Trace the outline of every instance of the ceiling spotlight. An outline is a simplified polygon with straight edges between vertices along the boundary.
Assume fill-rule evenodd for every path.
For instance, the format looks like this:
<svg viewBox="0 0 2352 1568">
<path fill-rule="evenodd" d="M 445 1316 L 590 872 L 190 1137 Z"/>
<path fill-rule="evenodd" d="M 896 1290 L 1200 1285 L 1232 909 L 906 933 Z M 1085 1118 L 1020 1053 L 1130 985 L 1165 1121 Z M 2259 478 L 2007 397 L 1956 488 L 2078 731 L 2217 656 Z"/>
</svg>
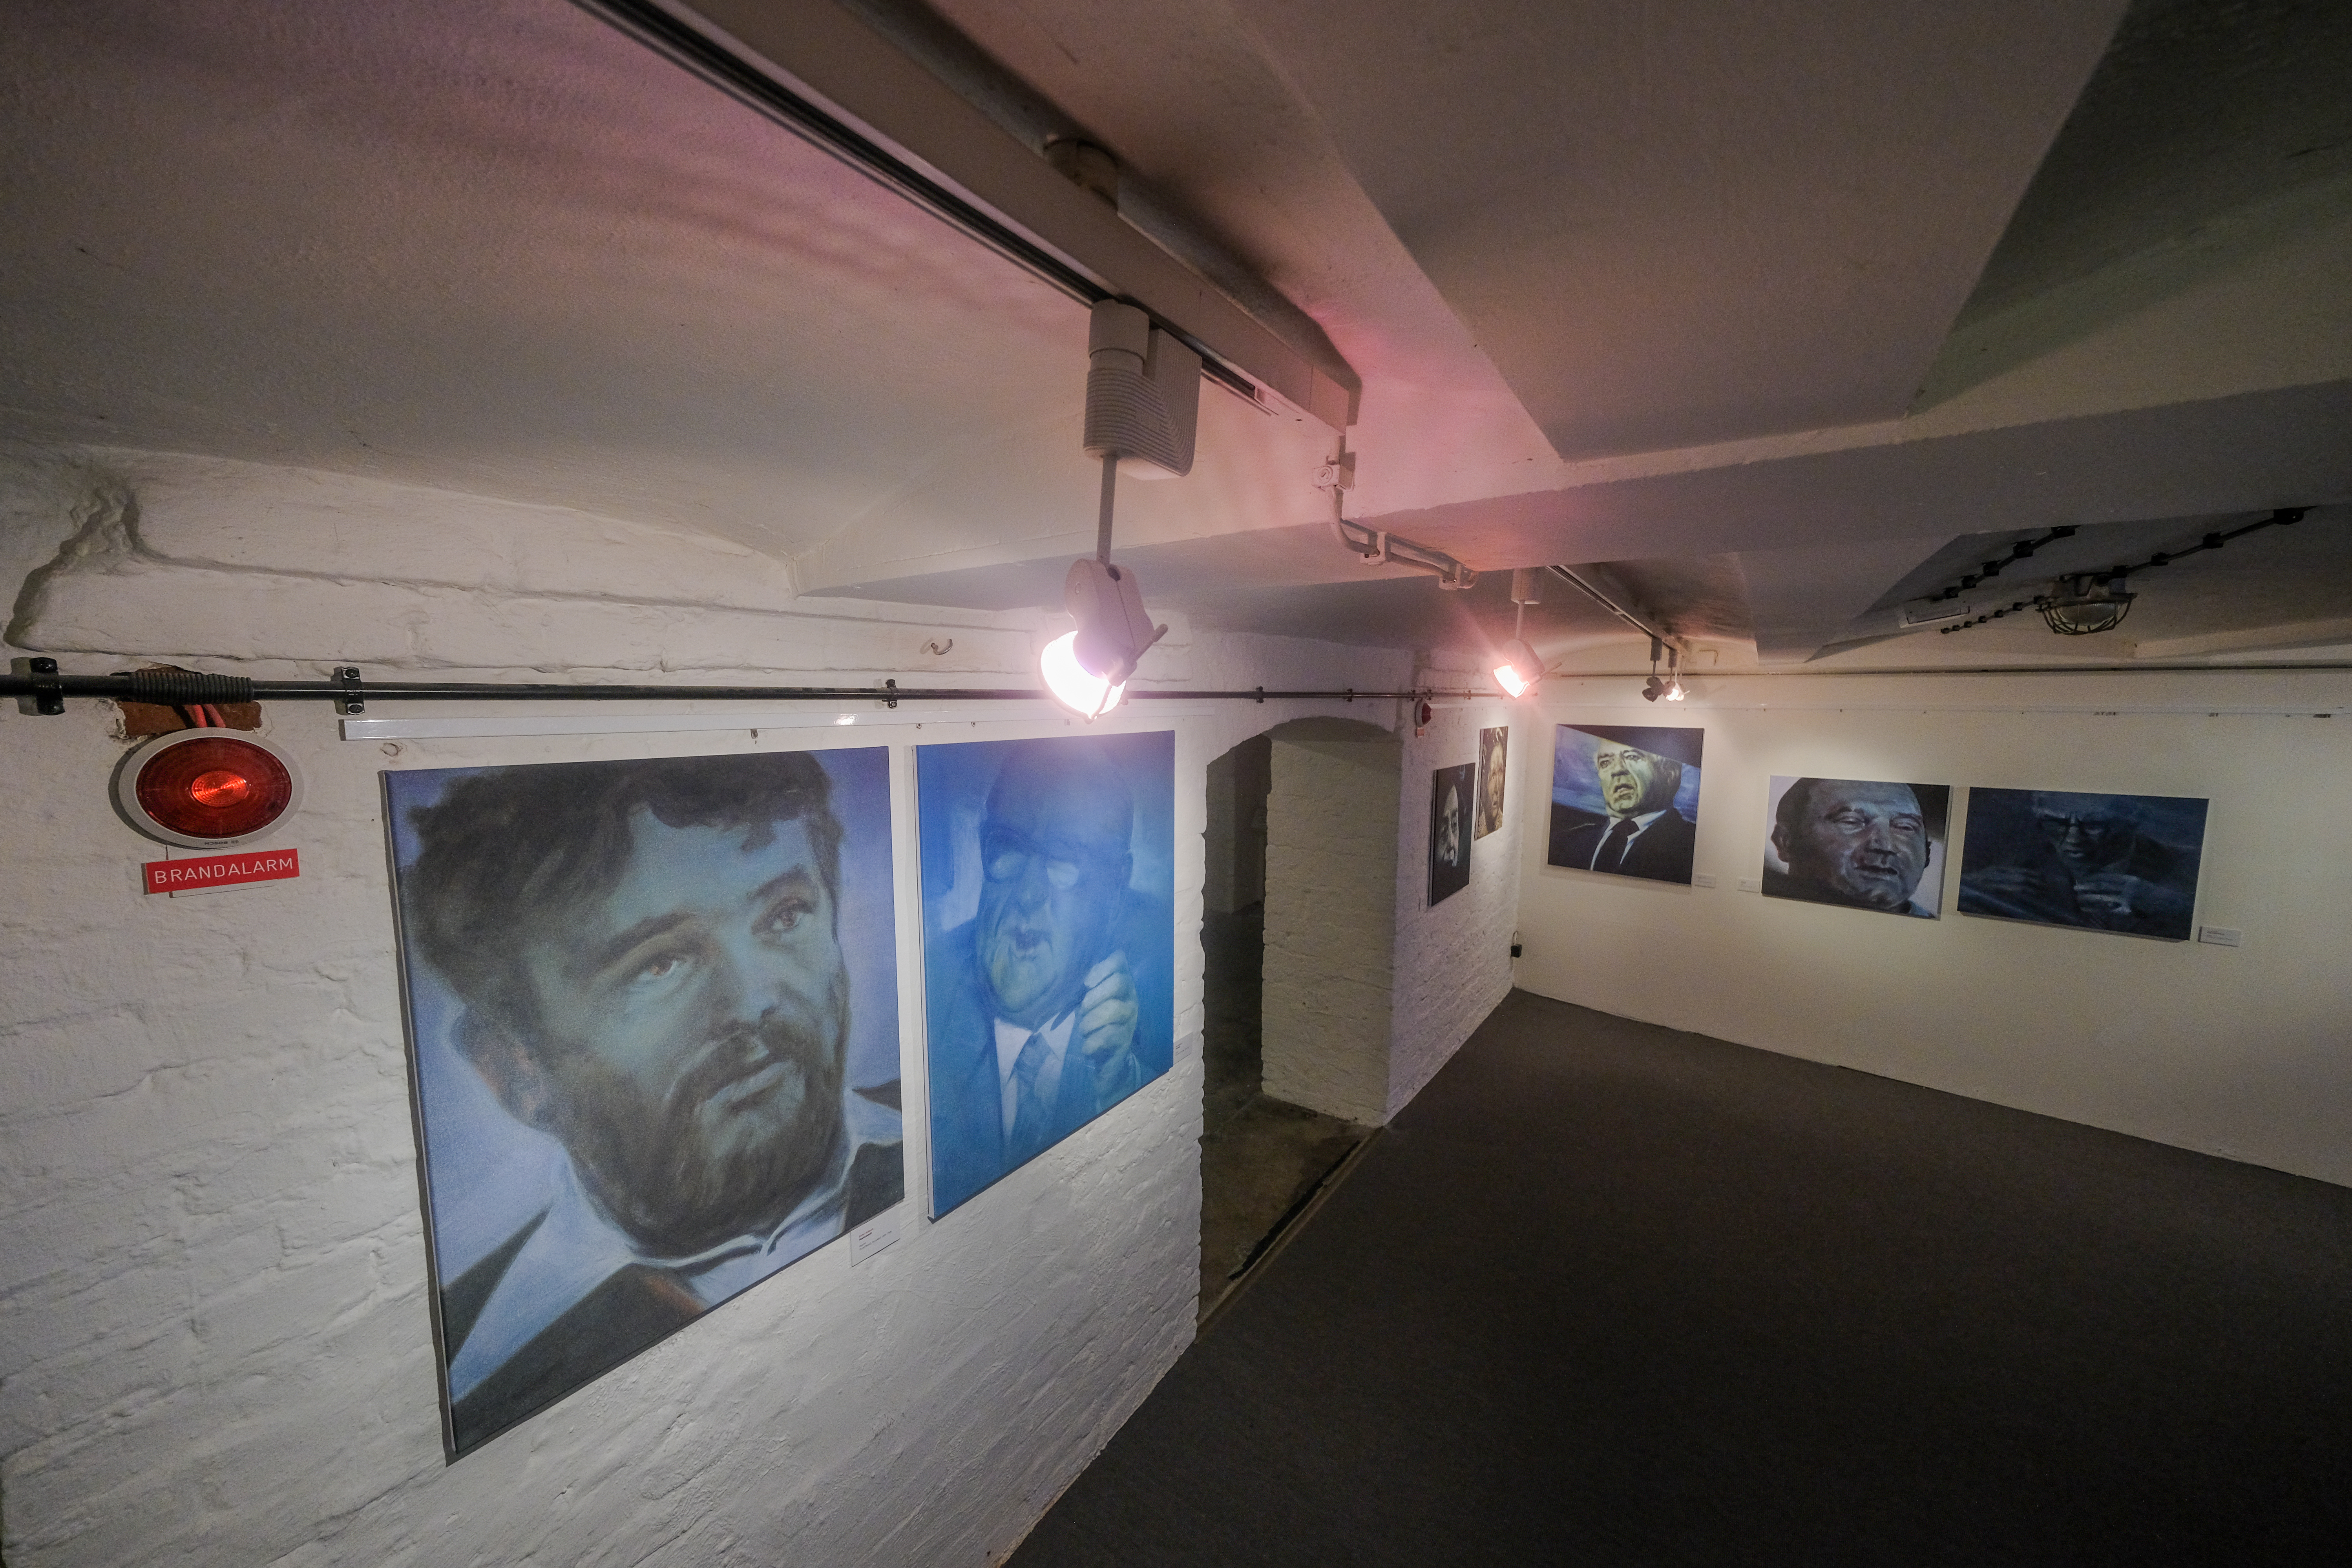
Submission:
<svg viewBox="0 0 2352 1568">
<path fill-rule="evenodd" d="M 1525 568 L 1513 571 L 1511 592 L 1516 609 L 1515 637 L 1499 650 L 1491 673 L 1499 689 L 1508 697 L 1516 700 L 1533 692 L 1545 672 L 1541 658 L 1524 637 L 1524 613 L 1528 604 L 1541 602 L 1541 572 Z"/>
<path fill-rule="evenodd" d="M 2052 632 L 2072 636 L 2092 635 L 2114 629 L 2123 622 L 2137 595 L 2126 590 L 2129 572 L 2119 566 L 2103 577 L 2094 574 L 2073 574 L 2059 579 L 2051 595 L 2036 603 Z"/>
<path fill-rule="evenodd" d="M 1685 700 L 1687 695 L 1678 678 L 1679 648 L 1667 647 L 1659 637 L 1654 635 L 1651 639 L 1651 671 L 1643 689 L 1643 699 L 1654 702 L 1663 699 L 1673 701 Z M 1657 668 L 1662 657 L 1667 660 L 1668 675 L 1662 679 Z"/>
<path fill-rule="evenodd" d="M 1517 699 L 1534 691 L 1542 675 L 1541 660 L 1530 645 L 1524 640 L 1516 638 L 1504 646 L 1492 672 L 1494 679 L 1507 697 Z"/>
<path fill-rule="evenodd" d="M 1065 580 L 1065 603 L 1076 628 L 1049 642 L 1040 655 L 1040 675 L 1056 702 L 1088 721 L 1116 707 L 1142 655 L 1169 629 L 1150 621 L 1133 571 L 1110 563 L 1116 480 L 1121 469 L 1139 478 L 1180 477 L 1189 471 L 1194 454 L 1201 361 L 1193 352 L 1159 328 L 1139 309 L 1106 300 L 1092 308 L 1084 448 L 1102 462 L 1097 556 L 1074 562 Z"/>
<path fill-rule="evenodd" d="M 291 757 L 268 741 L 212 728 L 197 728 L 159 736 L 127 754 L 115 780 L 116 802 L 129 824 L 150 838 L 183 847 L 226 847 L 261 836 L 299 806 L 302 783 Z"/>
</svg>

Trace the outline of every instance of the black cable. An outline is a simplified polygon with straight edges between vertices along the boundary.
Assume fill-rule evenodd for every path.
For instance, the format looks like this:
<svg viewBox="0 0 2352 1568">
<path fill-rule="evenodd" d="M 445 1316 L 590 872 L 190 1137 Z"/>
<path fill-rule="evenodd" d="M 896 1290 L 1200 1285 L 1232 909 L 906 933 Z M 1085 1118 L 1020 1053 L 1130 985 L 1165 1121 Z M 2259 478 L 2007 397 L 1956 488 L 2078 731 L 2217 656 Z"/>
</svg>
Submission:
<svg viewBox="0 0 2352 1568">
<path fill-rule="evenodd" d="M 2100 577 L 2118 586 L 2135 574 L 2170 564 L 2194 554 L 2223 548 L 2227 543 L 2269 527 L 2292 525 L 2305 519 L 2307 508 L 2278 508 L 2269 516 L 2229 531 L 2206 533 L 2199 542 L 2178 551 L 2154 552 L 2148 560 L 2136 565 L 2119 564 L 2103 573 L 2064 574 L 2061 576 Z M 1962 631 L 2029 607 L 2046 611 L 2052 602 L 2046 595 L 2038 595 L 2029 603 L 2023 602 L 1938 630 L 1944 634 Z M 2011 560 L 2029 557 L 2038 546 L 2074 534 L 2075 528 L 2055 528 L 2042 540 L 2021 544 L 2013 551 Z M 1947 587 L 1937 597 L 1949 599 L 1994 574 L 2006 563 L 1987 563 L 1984 574 L 1961 578 L 1959 587 Z M 2110 630 L 2124 618 L 2120 614 L 2114 624 L 2098 629 Z"/>
</svg>

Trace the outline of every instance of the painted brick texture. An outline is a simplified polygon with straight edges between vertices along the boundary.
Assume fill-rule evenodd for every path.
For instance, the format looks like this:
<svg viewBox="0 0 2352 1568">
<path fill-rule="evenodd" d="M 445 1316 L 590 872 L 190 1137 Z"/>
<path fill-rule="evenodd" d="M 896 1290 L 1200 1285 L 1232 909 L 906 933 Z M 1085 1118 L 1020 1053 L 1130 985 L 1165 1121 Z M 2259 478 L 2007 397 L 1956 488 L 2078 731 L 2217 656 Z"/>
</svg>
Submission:
<svg viewBox="0 0 2352 1568">
<path fill-rule="evenodd" d="M 142 894 L 136 868 L 153 853 L 106 804 L 121 745 L 99 705 L 77 702 L 61 720 L 6 715 L 0 782 L 16 805 L 0 827 L 9 891 L 0 919 L 0 1540 L 12 1568 L 166 1563 L 241 1568 L 478 1564 L 981 1563 L 1007 1552 L 1190 1342 L 1198 1272 L 1198 1058 L 935 1226 L 908 1216 L 905 1240 L 861 1266 L 835 1246 L 788 1269 L 453 1468 L 440 1451 L 416 1169 L 376 774 L 381 768 L 754 745 L 748 736 L 415 742 L 398 758 L 338 738 L 327 709 L 271 705 L 267 728 L 307 772 L 307 805 L 279 840 L 301 849 L 301 878 L 175 900 Z M 1038 627 L 1023 616 L 908 616 L 871 605 L 705 609 L 739 552 L 558 514 L 319 475 L 237 474 L 237 495 L 270 501 L 142 540 L 104 520 L 179 515 L 203 489 L 58 468 L 0 473 L 0 550 L 20 573 L 60 562 L 21 599 L 10 651 L 65 651 L 69 668 L 158 659 L 310 676 L 340 660 L 584 679 L 686 667 L 768 680 L 850 670 L 916 671 L 922 644 L 954 637 L 954 658 L 1009 677 L 1024 671 Z M 1178 716 L 1177 1034 L 1199 1030 L 1202 802 L 1206 760 L 1312 705 L 1266 703 Z M 1190 684 L 1377 686 L 1410 677 L 1404 656 L 1247 637 L 1190 640 L 1180 626 L 1154 677 Z M 337 552 L 413 513 L 425 539 L 439 528 L 500 565 L 475 590 L 449 585 L 476 566 Z"/>
</svg>

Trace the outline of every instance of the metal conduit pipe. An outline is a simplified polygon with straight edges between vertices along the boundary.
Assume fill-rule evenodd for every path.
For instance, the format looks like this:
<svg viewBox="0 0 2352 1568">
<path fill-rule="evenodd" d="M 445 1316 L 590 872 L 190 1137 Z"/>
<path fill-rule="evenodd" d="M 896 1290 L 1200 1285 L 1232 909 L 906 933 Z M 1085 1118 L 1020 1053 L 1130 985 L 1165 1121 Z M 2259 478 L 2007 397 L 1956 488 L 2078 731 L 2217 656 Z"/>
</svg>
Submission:
<svg viewBox="0 0 2352 1568">
<path fill-rule="evenodd" d="M 0 676 L 0 697 L 29 698 L 42 713 L 62 712 L 64 699 L 77 698 L 165 704 L 325 700 L 348 712 L 359 712 L 367 701 L 774 701 L 876 702 L 894 708 L 903 701 L 1046 701 L 1046 692 L 1029 689 L 901 687 L 893 678 L 877 686 L 717 686 L 406 681 L 364 681 L 355 668 L 344 667 L 331 681 L 277 680 L 183 671 L 132 671 L 99 675 L 68 675 L 58 671 L 51 658 L 21 659 L 26 669 Z M 1407 689 L 1282 689 L 1261 688 L 1240 689 L 1164 689 L 1129 691 L 1129 700 L 1241 700 L 1244 701 L 1476 699 L 1493 695 L 1481 689 L 1423 687 Z"/>
</svg>

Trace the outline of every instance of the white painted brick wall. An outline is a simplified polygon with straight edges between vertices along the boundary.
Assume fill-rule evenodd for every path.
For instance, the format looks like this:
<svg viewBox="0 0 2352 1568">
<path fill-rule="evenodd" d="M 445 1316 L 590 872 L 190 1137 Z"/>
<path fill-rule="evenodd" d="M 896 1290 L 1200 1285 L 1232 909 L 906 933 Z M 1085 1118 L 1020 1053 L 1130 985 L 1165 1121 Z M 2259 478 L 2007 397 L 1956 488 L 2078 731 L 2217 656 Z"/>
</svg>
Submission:
<svg viewBox="0 0 2352 1568">
<path fill-rule="evenodd" d="M 326 707 L 272 705 L 268 726 L 308 773 L 307 804 L 282 840 L 302 850 L 302 878 L 179 900 L 141 895 L 134 868 L 156 854 L 108 808 L 111 711 L 80 701 L 58 720 L 4 715 L 0 917 L 0 1543 L 12 1568 L 161 1563 L 243 1568 L 461 1564 L 979 1563 L 1010 1548 L 1190 1342 L 1197 1278 L 1198 1058 L 956 1214 L 854 1268 L 844 1247 L 823 1250 L 452 1468 L 441 1461 L 415 1166 L 373 746 L 340 742 Z M 115 458 L 0 464 L 0 562 L 21 578 L 107 508 L 135 500 L 145 540 L 124 533 L 31 598 L 9 651 L 65 651 L 69 669 L 156 658 L 305 677 L 342 660 L 502 675 L 685 668 L 759 678 L 916 669 L 921 642 L 953 636 L 955 668 L 1024 672 L 1034 629 L 1024 616 L 927 616 L 835 602 L 786 608 L 732 547 L 332 476 L 184 468 Z M 1341 705 L 1234 704 L 1178 721 L 1178 1035 L 1200 1028 L 1201 835 L 1205 761 L 1276 721 Z M 1152 675 L 1190 684 L 1381 687 L 1410 677 L 1404 656 L 1253 637 L 1186 638 L 1181 626 Z M 421 742 L 398 765 L 545 760 L 639 742 Z M 386 533 L 431 547 L 386 552 Z"/>
<path fill-rule="evenodd" d="M 1521 706 L 1495 700 L 1438 705 L 1422 736 L 1405 728 L 1395 883 L 1394 979 L 1386 1113 L 1391 1116 L 1412 1100 L 1512 988 L 1510 941 L 1518 912 L 1524 791 L 1538 787 L 1528 765 L 1540 727 L 1522 718 Z M 1503 826 L 1473 844 L 1469 885 L 1433 909 L 1427 900 L 1430 795 L 1433 770 L 1477 761 L 1479 729 L 1504 724 L 1513 729 L 1507 753 L 1512 773 Z M 1460 689 L 1478 683 L 1476 670 L 1440 668 L 1425 674 L 1430 684 Z"/>
<path fill-rule="evenodd" d="M 1266 887 L 1262 1019 L 1264 1089 L 1275 1098 L 1364 1123 L 1378 1124 L 1387 1117 L 1396 840 L 1392 829 L 1399 803 L 1398 742 L 1367 725 L 1324 721 L 1277 730 L 1272 749 L 1273 784 L 1267 803 Z"/>
</svg>

